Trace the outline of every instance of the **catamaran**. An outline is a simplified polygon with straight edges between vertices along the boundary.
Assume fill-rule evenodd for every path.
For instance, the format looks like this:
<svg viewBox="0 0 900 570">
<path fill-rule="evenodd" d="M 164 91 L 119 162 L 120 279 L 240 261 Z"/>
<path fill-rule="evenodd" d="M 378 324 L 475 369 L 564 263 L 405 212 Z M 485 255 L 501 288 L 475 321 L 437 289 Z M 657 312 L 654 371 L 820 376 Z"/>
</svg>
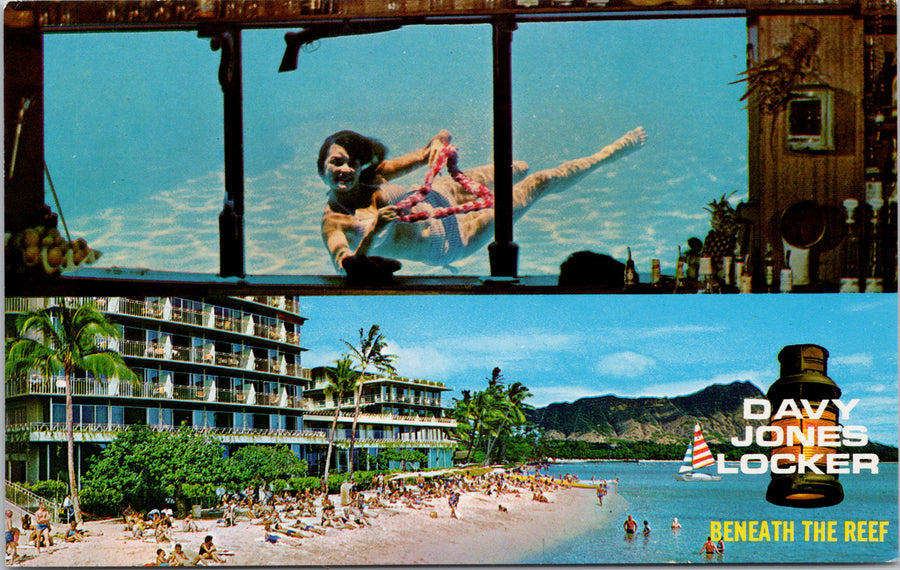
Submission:
<svg viewBox="0 0 900 570">
<path fill-rule="evenodd" d="M 678 474 L 674 474 L 676 479 L 682 481 L 717 481 L 721 479 L 721 475 L 715 475 L 697 470 L 716 463 L 701 432 L 699 424 L 695 424 L 693 442 L 688 445 Z"/>
</svg>

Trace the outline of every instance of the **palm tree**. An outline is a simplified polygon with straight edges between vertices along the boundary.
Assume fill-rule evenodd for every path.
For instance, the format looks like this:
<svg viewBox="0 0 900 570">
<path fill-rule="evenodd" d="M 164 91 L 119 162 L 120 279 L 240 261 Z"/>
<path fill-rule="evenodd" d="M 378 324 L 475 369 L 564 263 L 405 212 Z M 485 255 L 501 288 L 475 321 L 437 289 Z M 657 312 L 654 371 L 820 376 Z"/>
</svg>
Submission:
<svg viewBox="0 0 900 570">
<path fill-rule="evenodd" d="M 489 434 L 492 426 L 497 421 L 499 416 L 498 407 L 498 391 L 490 389 L 476 392 L 473 397 L 468 407 L 468 413 L 470 421 L 473 421 L 472 428 L 471 437 L 466 458 L 467 463 L 470 461 L 474 448 L 487 430 Z"/>
<path fill-rule="evenodd" d="M 349 480 L 352 481 L 354 469 L 353 464 L 353 457 L 358 417 L 360 412 L 362 391 L 366 370 L 370 365 L 382 372 L 395 373 L 393 362 L 397 356 L 383 353 L 386 347 L 386 340 L 381 333 L 378 325 L 372 325 L 366 334 L 363 328 L 359 329 L 359 346 L 355 346 L 345 340 L 341 340 L 350 348 L 352 357 L 356 360 L 359 367 L 359 381 L 354 392 L 354 414 L 350 436 L 349 453 Z"/>
<path fill-rule="evenodd" d="M 525 411 L 534 407 L 524 403 L 524 400 L 532 396 L 527 387 L 519 382 L 515 382 L 507 387 L 502 404 L 505 409 L 505 414 L 497 430 L 497 435 L 489 441 L 486 454 L 484 465 L 488 465 L 490 461 L 490 457 L 493 446 L 499 438 L 500 434 L 508 422 L 517 425 L 524 423 L 525 419 Z"/>
<path fill-rule="evenodd" d="M 118 327 L 97 310 L 90 301 L 84 301 L 74 306 L 67 306 L 64 299 L 60 299 L 57 305 L 29 311 L 18 316 L 15 323 L 17 336 L 7 340 L 6 373 L 8 377 L 22 376 L 32 370 L 37 370 L 48 378 L 61 372 L 64 377 L 66 420 L 67 458 L 70 491 L 76 520 L 80 526 L 82 522 L 75 471 L 72 385 L 73 375 L 78 371 L 88 372 L 98 378 L 116 378 L 137 382 L 137 376 L 127 367 L 119 352 L 98 346 L 99 339 L 121 337 Z"/>
<path fill-rule="evenodd" d="M 354 391 L 361 377 L 352 367 L 352 362 L 349 355 L 345 355 L 335 362 L 336 368 L 332 370 L 328 369 L 326 373 L 330 381 L 324 390 L 325 395 L 333 398 L 336 406 L 328 443 L 323 480 L 323 489 L 327 494 L 330 462 L 336 428 L 340 414 L 341 404 L 344 394 Z"/>
</svg>

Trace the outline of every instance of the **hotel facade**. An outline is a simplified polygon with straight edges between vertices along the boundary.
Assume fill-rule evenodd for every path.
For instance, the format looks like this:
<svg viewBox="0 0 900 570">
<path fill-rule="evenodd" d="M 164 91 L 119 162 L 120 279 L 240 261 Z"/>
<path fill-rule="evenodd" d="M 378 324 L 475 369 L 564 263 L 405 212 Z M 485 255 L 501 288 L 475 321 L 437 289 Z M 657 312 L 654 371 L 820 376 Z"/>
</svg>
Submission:
<svg viewBox="0 0 900 570">
<path fill-rule="evenodd" d="M 322 471 L 330 427 L 338 404 L 341 410 L 335 436 L 335 468 L 342 471 L 348 467 L 347 450 L 353 418 L 353 394 L 338 402 L 325 394 L 328 367 L 303 368 L 301 330 L 307 319 L 300 315 L 298 297 L 251 297 L 202 298 L 164 297 L 135 298 L 119 297 L 90 298 L 91 302 L 120 328 L 122 338 L 99 341 L 119 353 L 138 378 L 138 382 L 92 378 L 82 373 L 72 380 L 77 471 L 80 480 L 89 457 L 98 453 L 123 430 L 139 423 L 164 432 L 185 425 L 216 437 L 227 454 L 246 444 L 284 444 L 309 464 L 311 475 Z M 457 422 L 447 417 L 440 396 L 449 389 L 439 382 L 366 374 L 355 447 L 363 451 L 358 469 L 371 467 L 370 460 L 388 447 L 418 450 L 428 458 L 423 467 L 450 467 L 456 443 L 449 437 Z M 65 385 L 61 376 L 48 378 L 34 372 L 24 378 L 6 378 L 6 469 L 8 481 L 33 483 L 65 473 Z M 5 300 L 7 335 L 13 334 L 16 316 L 28 310 L 52 306 L 57 300 L 50 298 L 10 298 Z"/>
</svg>

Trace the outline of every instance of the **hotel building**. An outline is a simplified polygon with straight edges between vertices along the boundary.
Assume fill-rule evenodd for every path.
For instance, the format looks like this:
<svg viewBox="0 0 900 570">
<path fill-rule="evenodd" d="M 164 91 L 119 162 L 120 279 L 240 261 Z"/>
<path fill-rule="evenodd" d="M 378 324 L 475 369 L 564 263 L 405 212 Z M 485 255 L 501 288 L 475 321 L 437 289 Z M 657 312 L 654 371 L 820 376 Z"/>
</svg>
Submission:
<svg viewBox="0 0 900 570">
<path fill-rule="evenodd" d="M 92 298 L 96 307 L 121 328 L 122 338 L 101 340 L 121 354 L 140 380 L 136 383 L 80 376 L 72 379 L 77 467 L 80 478 L 89 456 L 96 454 L 129 425 L 144 424 L 158 430 L 173 430 L 184 424 L 217 437 L 228 453 L 245 444 L 285 444 L 309 464 L 311 475 L 323 469 L 327 438 L 337 402 L 325 396 L 326 367 L 311 369 L 302 367 L 301 328 L 307 320 L 300 315 L 297 297 L 220 297 L 201 299 L 173 297 L 127 298 Z M 442 383 L 366 374 L 356 447 L 370 457 L 391 446 L 421 451 L 429 460 L 422 467 L 449 467 L 456 443 L 448 437 L 456 422 L 446 417 L 440 395 L 448 389 Z M 26 378 L 6 379 L 6 478 L 14 482 L 50 479 L 66 471 L 64 380 L 33 373 Z M 342 410 L 335 436 L 335 469 L 345 470 L 353 410 L 351 394 L 339 403 Z M 56 300 L 40 298 L 9 298 L 5 302 L 8 335 L 17 315 L 28 310 L 52 305 Z"/>
</svg>

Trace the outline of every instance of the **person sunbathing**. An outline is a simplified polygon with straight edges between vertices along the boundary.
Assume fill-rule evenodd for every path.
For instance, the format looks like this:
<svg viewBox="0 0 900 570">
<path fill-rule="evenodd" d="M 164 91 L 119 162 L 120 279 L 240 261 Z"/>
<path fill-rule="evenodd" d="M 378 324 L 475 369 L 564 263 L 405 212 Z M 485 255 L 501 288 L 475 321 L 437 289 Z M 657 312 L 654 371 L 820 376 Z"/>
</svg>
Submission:
<svg viewBox="0 0 900 570">
<path fill-rule="evenodd" d="M 188 563 L 188 559 L 186 554 L 183 550 L 181 543 L 176 543 L 174 548 L 169 557 L 169 565 L 174 566 L 183 566 Z"/>
<path fill-rule="evenodd" d="M 83 542 L 84 538 L 82 531 L 78 530 L 76 521 L 70 521 L 70 527 L 67 531 L 65 537 L 65 542 Z"/>
<path fill-rule="evenodd" d="M 212 561 L 220 563 L 225 563 L 224 559 L 220 557 L 214 544 L 213 543 L 213 537 L 208 534 L 205 538 L 203 543 L 199 546 L 198 556 L 194 559 L 193 564 L 196 565 L 201 562 Z"/>
</svg>

